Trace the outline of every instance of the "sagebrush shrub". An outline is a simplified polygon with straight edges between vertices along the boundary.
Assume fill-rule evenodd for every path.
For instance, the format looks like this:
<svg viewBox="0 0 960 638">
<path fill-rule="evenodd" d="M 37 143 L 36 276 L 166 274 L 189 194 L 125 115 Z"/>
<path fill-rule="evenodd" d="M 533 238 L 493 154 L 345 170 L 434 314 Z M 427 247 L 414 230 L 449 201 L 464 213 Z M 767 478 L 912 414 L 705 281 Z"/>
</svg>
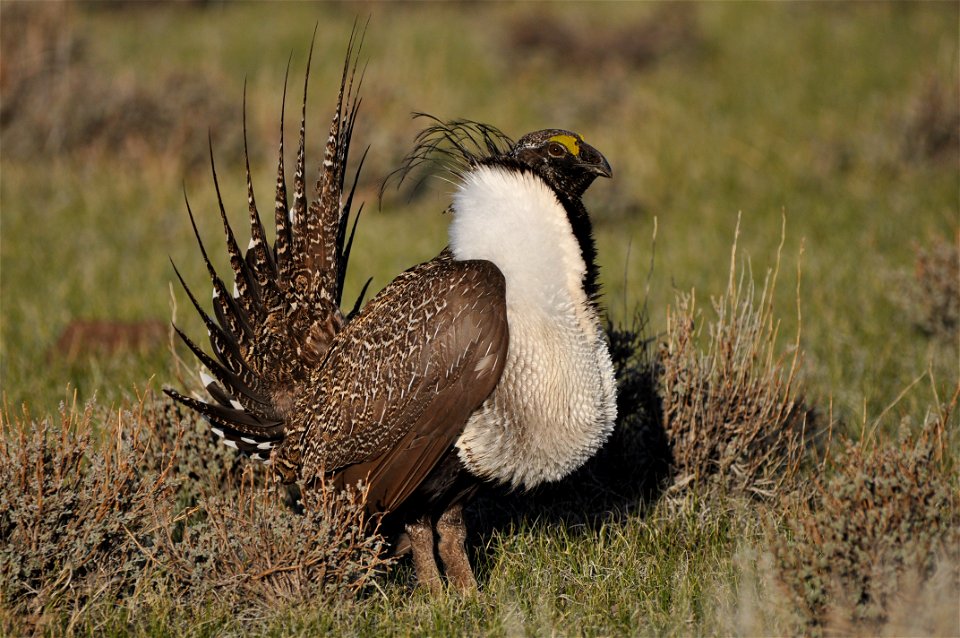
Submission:
<svg viewBox="0 0 960 638">
<path fill-rule="evenodd" d="M 909 310 L 914 322 L 924 333 L 952 340 L 954 344 L 960 332 L 960 233 L 953 242 L 940 238 L 935 239 L 928 247 L 917 247 L 913 280 L 907 285 L 906 303 L 910 306 Z"/>
<path fill-rule="evenodd" d="M 248 462 L 238 451 L 223 445 L 211 431 L 209 425 L 195 412 L 183 409 L 169 398 L 148 401 L 143 407 L 142 419 L 146 425 L 143 434 L 145 453 L 143 461 L 146 471 L 159 472 L 167 464 L 171 465 L 169 475 L 176 491 L 177 505 L 181 507 L 195 506 L 204 494 L 215 493 L 231 495 L 238 492 L 245 469 L 253 469 L 251 476 L 256 477 L 258 487 L 266 485 L 268 473 L 263 465 Z"/>
<path fill-rule="evenodd" d="M 167 575 L 180 596 L 195 600 L 216 599 L 233 607 L 276 607 L 278 603 L 298 604 L 322 598 L 351 596 L 361 591 L 391 562 L 384 555 L 384 541 L 376 532 L 376 521 L 369 520 L 364 509 L 364 492 L 321 486 L 304 494 L 302 515 L 283 505 L 285 494 L 281 489 L 256 489 L 248 476 L 246 488 L 232 494 L 205 496 L 193 511 L 191 523 L 184 528 L 181 540 L 167 534 L 160 543 Z"/>
<path fill-rule="evenodd" d="M 385 558 L 376 520 L 370 520 L 364 509 L 364 494 L 356 490 L 339 492 L 323 485 L 305 495 L 296 512 L 288 506 L 286 491 L 271 480 L 267 468 L 238 460 L 236 452 L 216 443 L 209 431 L 192 416 L 184 418 L 167 399 L 157 400 L 148 392 L 131 409 L 109 414 L 94 405 L 61 407 L 59 423 L 24 415 L 11 420 L 8 409 L 0 414 L 0 633 L 18 634 L 42 631 L 67 619 L 72 624 L 95 621 L 83 616 L 99 602 L 143 610 L 156 603 L 158 594 L 202 606 L 217 600 L 236 610 L 272 604 L 274 610 L 320 597 L 349 596 L 363 590 L 390 560 Z"/>
<path fill-rule="evenodd" d="M 916 94 L 904 117 L 903 138 L 903 152 L 907 159 L 956 161 L 958 148 L 960 148 L 960 96 L 956 83 L 952 80 L 945 80 L 935 75 L 926 79 L 923 85 Z"/>
<path fill-rule="evenodd" d="M 814 634 L 846 625 L 858 627 L 858 632 L 868 634 L 880 632 L 899 596 L 909 595 L 906 585 L 922 586 L 942 564 L 952 571 L 952 600 L 955 604 L 960 593 L 960 492 L 944 448 L 949 410 L 929 420 L 917 436 L 904 433 L 898 443 L 872 439 L 845 442 L 838 455 L 826 458 L 820 473 L 826 479 L 814 479 L 813 491 L 798 491 L 786 499 L 785 534 L 777 535 L 773 547 L 779 578 L 804 623 L 803 632 Z"/>
<path fill-rule="evenodd" d="M 280 602 L 297 603 L 324 596 L 353 594 L 363 589 L 389 561 L 375 520 L 370 520 L 364 508 L 364 493 L 356 490 L 338 491 L 323 484 L 295 499 L 286 488 L 274 482 L 269 466 L 250 460 L 220 442 L 198 416 L 165 398 L 150 402 L 146 410 L 148 463 L 155 468 L 172 448 L 170 476 L 176 487 L 177 515 L 166 522 L 157 538 L 156 561 L 162 565 L 168 583 L 180 596 L 198 602 L 215 598 L 235 608 Z"/>
<path fill-rule="evenodd" d="M 156 459 L 157 472 L 143 473 L 142 424 L 132 422 L 122 414 L 108 417 L 102 442 L 93 433 L 93 421 L 106 416 L 91 403 L 81 410 L 76 405 L 60 407 L 60 423 L 55 425 L 49 419 L 33 420 L 26 414 L 11 421 L 6 413 L 0 413 L 0 593 L 4 607 L 38 614 L 48 606 L 78 607 L 96 597 L 121 598 L 132 593 L 148 564 L 142 548 L 151 546 L 154 531 L 163 519 L 163 507 L 171 493 L 166 466 L 161 458 Z"/>
</svg>

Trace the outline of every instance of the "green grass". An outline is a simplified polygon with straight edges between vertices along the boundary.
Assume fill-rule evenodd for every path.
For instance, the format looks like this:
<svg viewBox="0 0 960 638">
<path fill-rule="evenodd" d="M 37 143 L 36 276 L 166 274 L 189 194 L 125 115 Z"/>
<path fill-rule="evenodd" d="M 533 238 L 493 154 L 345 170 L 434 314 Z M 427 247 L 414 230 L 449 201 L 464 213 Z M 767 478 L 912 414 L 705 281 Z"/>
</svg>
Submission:
<svg viewBox="0 0 960 638">
<path fill-rule="evenodd" d="M 311 78 L 308 141 L 315 159 L 333 100 L 346 40 L 357 13 L 372 16 L 364 48 L 366 71 L 355 149 L 372 148 L 360 190 L 366 202 L 345 299 L 370 275 L 376 291 L 404 268 L 433 256 L 444 246 L 449 185 L 434 179 L 416 199 L 390 190 L 379 209 L 375 188 L 408 151 L 419 124 L 408 117 L 412 111 L 491 122 L 515 137 L 529 130 L 555 126 L 578 130 L 609 158 L 616 177 L 593 185 L 586 202 L 594 216 L 607 308 L 619 320 L 646 303 L 653 335 L 662 333 L 678 291 L 697 290 L 701 307 L 725 289 L 738 217 L 738 259 L 748 259 L 758 282 L 774 264 L 785 221 L 783 264 L 774 305 L 783 347 L 800 335 L 806 399 L 840 432 L 856 435 L 864 425 L 892 438 L 901 420 L 922 424 L 935 397 L 946 403 L 960 380 L 957 338 L 930 338 L 915 327 L 904 301 L 918 249 L 940 238 L 956 243 L 960 228 L 960 175 L 956 148 L 944 158 L 912 158 L 905 152 L 912 118 L 928 82 L 937 78 L 957 101 L 957 4 L 691 4 L 695 37 L 642 69 L 616 59 L 618 26 L 646 19 L 661 7 L 648 4 L 309 4 L 215 3 L 208 6 L 69 7 L 56 40 L 79 39 L 78 68 L 110 86 L 167 87 L 164 99 L 179 105 L 173 73 L 199 78 L 211 104 L 238 104 L 247 80 L 249 139 L 261 210 L 269 210 L 283 70 L 292 52 L 286 145 L 293 146 L 305 58 L 314 23 L 318 30 Z M 38 142 L 36 153 L 0 153 L 0 387 L 7 404 L 26 403 L 35 416 L 54 412 L 69 385 L 107 405 L 131 400 L 134 386 L 177 383 L 167 346 L 65 360 L 52 350 L 60 332 L 74 319 L 168 320 L 175 300 L 177 322 L 196 336 L 203 330 L 172 275 L 171 257 L 203 299 L 207 286 L 180 192 L 185 186 L 209 248 L 224 269 L 210 170 L 188 158 L 204 157 L 206 126 L 213 126 L 218 170 L 228 210 L 239 223 L 245 210 L 238 110 L 226 122 L 194 106 L 182 112 L 197 134 L 167 147 L 110 148 L 97 140 L 60 150 Z M 491 535 L 478 558 L 485 591 L 478 599 L 431 601 L 409 589 L 402 569 L 362 601 L 285 612 L 256 629 L 267 634 L 544 634 L 579 635 L 747 633 L 780 629 L 783 615 L 743 611 L 770 608 L 777 595 L 745 557 L 763 542 L 763 528 L 747 504 L 722 499 L 703 503 L 664 503 L 593 532 L 532 523 Z M 511 45 L 511 26 L 530 14 L 576 26 L 605 44 L 612 58 L 602 63 L 522 52 Z M 245 623 L 213 608 L 192 616 L 160 605 L 135 621 L 104 608 L 107 633 L 175 634 L 206 635 L 244 631 Z M 49 99 L 65 101 L 60 125 L 71 127 L 74 106 L 54 78 Z M 928 371 L 931 375 L 895 401 L 902 391 Z M 5 36 L 10 25 L 10 3 L 3 3 Z"/>
</svg>

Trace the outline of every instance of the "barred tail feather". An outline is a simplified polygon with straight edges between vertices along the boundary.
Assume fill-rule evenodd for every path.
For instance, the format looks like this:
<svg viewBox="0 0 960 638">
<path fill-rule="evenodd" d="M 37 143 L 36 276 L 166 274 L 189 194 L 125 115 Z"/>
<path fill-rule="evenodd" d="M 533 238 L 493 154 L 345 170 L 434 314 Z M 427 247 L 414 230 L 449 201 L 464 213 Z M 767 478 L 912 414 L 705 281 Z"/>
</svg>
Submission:
<svg viewBox="0 0 960 638">
<path fill-rule="evenodd" d="M 346 214 L 342 215 L 338 221 L 336 236 L 336 246 L 339 247 L 335 268 L 336 275 L 335 288 L 335 302 L 338 306 L 341 304 L 343 288 L 347 271 L 347 265 L 360 216 L 363 209 L 362 203 L 354 216 L 353 223 L 348 238 L 346 234 L 349 218 Z M 347 200 L 344 206 L 344 211 L 350 211 L 352 207 L 360 172 L 366 159 L 369 146 L 361 156 Z M 365 284 L 364 293 L 366 288 Z M 361 300 L 363 295 L 362 291 Z"/>
<path fill-rule="evenodd" d="M 228 292 L 224 283 L 217 273 L 210 260 L 196 224 L 195 218 L 185 194 L 185 202 L 192 227 L 206 267 L 213 286 L 213 304 L 218 323 L 236 339 L 246 343 L 252 339 L 252 328 L 234 299 Z"/>
<path fill-rule="evenodd" d="M 253 274 L 259 287 L 264 305 L 268 308 L 274 308 L 279 304 L 280 296 L 277 279 L 278 274 L 272 250 L 269 247 L 262 221 L 258 210 L 251 176 L 247 138 L 246 101 L 246 82 L 244 87 L 242 119 L 245 171 L 250 231 L 250 241 L 245 256 L 249 269 Z"/>
<path fill-rule="evenodd" d="M 361 100 L 354 90 L 355 79 L 357 93 L 362 83 L 362 76 L 356 81 L 356 62 L 351 69 L 356 32 L 349 41 L 339 89 L 337 108 L 332 119 L 324 152 L 324 159 L 315 187 L 315 200 L 307 220 L 306 232 L 317 239 L 310 244 L 312 250 L 304 255 L 307 267 L 319 276 L 314 279 L 311 292 L 314 297 L 334 301 L 338 306 L 342 288 L 341 270 L 344 262 L 344 235 L 357 183 L 356 177 L 345 204 L 342 199 L 351 139 Z M 362 36 L 357 44 L 357 57 L 362 49 Z M 358 176 L 366 155 L 365 150 L 357 170 Z"/>
<path fill-rule="evenodd" d="M 278 272 L 277 278 L 279 283 L 288 282 L 290 278 L 290 254 L 292 241 L 290 213 L 288 207 L 284 161 L 284 118 L 290 66 L 292 58 L 292 53 L 285 71 L 281 108 L 279 139 L 278 162 L 274 213 L 276 234 L 274 249 L 274 257 Z"/>
<path fill-rule="evenodd" d="M 213 404 L 183 395 L 171 389 L 165 389 L 166 393 L 175 400 L 199 413 L 210 426 L 213 433 L 223 440 L 225 444 L 251 456 L 256 460 L 268 461 L 271 450 L 283 441 L 283 421 L 266 421 L 242 408 L 227 407 L 217 404 Z M 206 387 L 210 392 L 210 386 Z"/>
<path fill-rule="evenodd" d="M 303 275 L 302 270 L 303 255 L 305 250 L 305 238 L 304 233 L 300 231 L 306 221 L 307 207 L 305 170 L 306 116 L 307 92 L 315 38 L 314 36 L 308 55 L 304 81 L 296 165 L 294 176 L 294 201 L 290 212 L 292 231 L 292 254 L 294 266 L 294 280 Z"/>
<path fill-rule="evenodd" d="M 229 255 L 231 268 L 234 274 L 234 292 L 232 296 L 241 311 L 248 325 L 262 323 L 265 314 L 261 304 L 260 288 L 244 256 L 241 252 L 225 210 L 218 180 L 211 141 L 209 145 L 210 155 L 211 171 L 218 202 L 218 208 L 226 239 L 227 250 Z"/>
</svg>

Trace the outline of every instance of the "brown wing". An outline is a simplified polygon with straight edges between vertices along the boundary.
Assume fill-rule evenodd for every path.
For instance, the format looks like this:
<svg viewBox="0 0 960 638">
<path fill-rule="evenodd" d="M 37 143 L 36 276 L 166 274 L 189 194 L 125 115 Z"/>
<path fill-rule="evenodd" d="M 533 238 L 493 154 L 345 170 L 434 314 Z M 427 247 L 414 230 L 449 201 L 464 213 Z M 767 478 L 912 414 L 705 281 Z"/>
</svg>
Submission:
<svg viewBox="0 0 960 638">
<path fill-rule="evenodd" d="M 282 449 L 282 457 L 300 465 L 299 479 L 308 482 L 325 472 L 339 472 L 345 484 L 364 478 L 370 485 L 369 501 L 377 510 L 395 509 L 412 493 L 461 433 L 468 418 L 492 392 L 500 377 L 506 357 L 508 340 L 504 277 L 492 263 L 484 261 L 454 261 L 444 254 L 403 274 L 377 296 L 337 337 L 314 385 L 315 395 L 296 404 L 294 414 L 305 415 L 301 426 L 290 433 Z"/>
</svg>

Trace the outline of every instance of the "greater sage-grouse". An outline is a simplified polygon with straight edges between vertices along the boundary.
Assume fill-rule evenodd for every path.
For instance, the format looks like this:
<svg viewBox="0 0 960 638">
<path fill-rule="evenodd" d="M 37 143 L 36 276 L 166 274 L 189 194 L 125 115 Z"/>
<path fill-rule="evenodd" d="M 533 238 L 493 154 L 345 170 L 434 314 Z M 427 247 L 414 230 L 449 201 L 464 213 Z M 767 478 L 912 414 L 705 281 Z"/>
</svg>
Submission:
<svg viewBox="0 0 960 638">
<path fill-rule="evenodd" d="M 409 537 L 418 582 L 434 591 L 442 586 L 435 548 L 450 584 L 463 591 L 475 590 L 476 582 L 466 555 L 462 506 L 483 480 L 525 488 L 563 478 L 583 464 L 606 440 L 614 425 L 616 405 L 614 372 L 599 315 L 597 271 L 591 222 L 580 198 L 597 176 L 611 177 L 608 161 L 576 133 L 555 129 L 535 131 L 514 142 L 492 127 L 466 121 L 434 124 L 422 132 L 401 173 L 440 153 L 456 180 L 448 245 L 437 257 L 401 273 L 368 303 L 345 314 L 339 307 L 355 227 L 346 233 L 356 182 L 344 199 L 344 176 L 359 101 L 353 88 L 356 66 L 351 38 L 329 136 L 312 199 L 308 202 L 304 153 L 305 89 L 291 202 L 285 176 L 282 114 L 274 211 L 275 245 L 269 247 L 246 164 L 251 242 L 242 252 L 219 201 L 234 282 L 232 294 L 213 268 L 197 232 L 200 249 L 213 284 L 213 318 L 183 286 L 207 327 L 214 357 L 176 329 L 212 376 L 200 375 L 212 400 L 203 401 L 166 389 L 171 397 L 202 414 L 222 441 L 256 459 L 271 463 L 281 480 L 308 488 L 323 478 L 342 486 L 366 482 L 368 509 L 401 520 Z"/>
</svg>

